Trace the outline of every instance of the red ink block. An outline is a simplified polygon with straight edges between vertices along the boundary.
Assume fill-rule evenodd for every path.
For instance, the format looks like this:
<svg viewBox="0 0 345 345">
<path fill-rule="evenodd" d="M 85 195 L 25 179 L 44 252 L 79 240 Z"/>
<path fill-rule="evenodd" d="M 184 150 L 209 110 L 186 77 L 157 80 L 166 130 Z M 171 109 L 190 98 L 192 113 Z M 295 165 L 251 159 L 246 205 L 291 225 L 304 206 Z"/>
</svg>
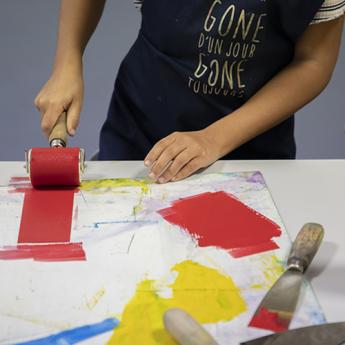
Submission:
<svg viewBox="0 0 345 345">
<path fill-rule="evenodd" d="M 178 200 L 174 202 L 171 207 L 157 211 L 161 216 L 170 223 L 180 226 L 198 239 L 199 245 L 203 247 L 208 246 L 214 246 L 223 248 L 228 250 L 233 257 L 240 257 L 254 254 L 279 248 L 272 238 L 282 235 L 278 225 L 266 217 L 244 204 L 233 196 L 221 191 L 213 193 L 209 192 Z"/>
</svg>

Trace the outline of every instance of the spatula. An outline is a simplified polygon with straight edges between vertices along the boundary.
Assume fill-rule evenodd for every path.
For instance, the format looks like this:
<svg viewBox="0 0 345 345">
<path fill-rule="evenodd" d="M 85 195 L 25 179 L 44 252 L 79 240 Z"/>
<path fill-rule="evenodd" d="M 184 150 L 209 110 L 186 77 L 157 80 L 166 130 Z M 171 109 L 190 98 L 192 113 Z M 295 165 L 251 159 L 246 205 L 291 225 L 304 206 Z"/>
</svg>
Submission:
<svg viewBox="0 0 345 345">
<path fill-rule="evenodd" d="M 304 277 L 303 275 L 313 259 L 321 243 L 324 233 L 323 227 L 315 223 L 306 223 L 298 234 L 291 249 L 287 264 L 287 269 L 271 288 L 265 296 L 255 313 L 248 326 L 271 330 L 277 332 L 286 331 L 294 314 L 295 309 L 299 298 L 300 290 Z"/>
</svg>

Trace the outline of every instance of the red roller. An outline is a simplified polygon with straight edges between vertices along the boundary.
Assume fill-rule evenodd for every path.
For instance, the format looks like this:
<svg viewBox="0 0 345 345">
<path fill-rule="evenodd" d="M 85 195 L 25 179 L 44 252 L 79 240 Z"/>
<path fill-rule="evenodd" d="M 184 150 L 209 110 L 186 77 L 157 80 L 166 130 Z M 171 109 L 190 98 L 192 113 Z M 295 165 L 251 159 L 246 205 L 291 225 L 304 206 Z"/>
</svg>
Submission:
<svg viewBox="0 0 345 345">
<path fill-rule="evenodd" d="M 31 182 L 34 187 L 74 187 L 79 185 L 81 180 L 81 174 L 83 170 L 84 162 L 84 153 L 82 149 L 76 148 L 66 148 L 67 139 L 66 122 L 66 114 L 63 112 L 49 137 L 50 148 L 34 148 L 28 151 L 26 155 L 26 162 L 27 170 L 29 174 Z"/>
<path fill-rule="evenodd" d="M 29 154 L 30 170 L 30 176 L 31 182 L 34 187 L 45 186 L 78 186 L 80 183 L 80 173 L 79 169 L 80 153 L 80 148 L 32 148 Z"/>
</svg>

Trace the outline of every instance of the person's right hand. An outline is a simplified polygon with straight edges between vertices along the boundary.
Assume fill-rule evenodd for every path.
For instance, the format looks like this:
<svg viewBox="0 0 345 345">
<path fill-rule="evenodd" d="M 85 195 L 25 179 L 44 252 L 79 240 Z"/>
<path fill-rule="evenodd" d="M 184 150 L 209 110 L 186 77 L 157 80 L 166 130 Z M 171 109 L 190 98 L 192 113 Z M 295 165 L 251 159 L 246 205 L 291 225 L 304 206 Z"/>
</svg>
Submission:
<svg viewBox="0 0 345 345">
<path fill-rule="evenodd" d="M 84 84 L 82 74 L 82 66 L 77 66 L 69 65 L 53 72 L 50 78 L 39 92 L 35 99 L 34 104 L 41 114 L 41 127 L 44 134 L 48 137 L 60 115 L 65 111 L 67 112 L 67 128 L 68 134 L 72 136 L 76 133 L 83 101 Z"/>
</svg>

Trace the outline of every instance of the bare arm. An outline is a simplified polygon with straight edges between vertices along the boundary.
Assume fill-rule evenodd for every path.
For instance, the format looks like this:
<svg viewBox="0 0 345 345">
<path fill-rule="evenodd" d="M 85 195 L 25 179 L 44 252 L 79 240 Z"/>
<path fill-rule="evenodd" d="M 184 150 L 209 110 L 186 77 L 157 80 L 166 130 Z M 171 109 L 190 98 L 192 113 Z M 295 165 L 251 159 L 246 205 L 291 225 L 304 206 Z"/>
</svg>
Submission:
<svg viewBox="0 0 345 345">
<path fill-rule="evenodd" d="M 207 166 L 256 136 L 266 131 L 288 118 L 293 113 L 317 96 L 325 87 L 330 79 L 337 60 L 344 20 L 344 16 L 335 20 L 310 26 L 300 38 L 297 43 L 293 61 L 262 88 L 247 102 L 241 107 L 232 113 L 222 118 L 203 130 L 191 132 L 179 132 L 171 134 L 157 143 L 146 157 L 145 164 L 150 167 L 150 177 L 157 179 L 161 182 L 173 181 L 183 179 L 199 169 Z M 165 169 L 169 163 L 169 168 Z"/>
<path fill-rule="evenodd" d="M 83 98 L 82 56 L 86 46 L 100 19 L 106 0 L 61 0 L 59 26 L 56 52 L 53 70 L 50 78 L 38 94 L 35 100 L 35 104 L 41 114 L 41 126 L 44 133 L 48 136 L 57 119 L 64 110 L 67 110 L 67 126 L 69 134 L 74 135 L 79 121 L 79 117 L 82 106 Z"/>
<path fill-rule="evenodd" d="M 220 156 L 226 154 L 251 139 L 273 127 L 289 117 L 293 113 L 315 98 L 326 86 L 330 79 L 336 63 L 340 46 L 344 17 L 335 20 L 310 26 L 300 38 L 297 43 L 293 61 L 261 89 L 246 103 L 240 108 L 229 116 L 223 118 L 209 127 L 210 132 L 217 133 L 219 140 Z M 229 142 L 229 132 L 232 136 Z"/>
</svg>

